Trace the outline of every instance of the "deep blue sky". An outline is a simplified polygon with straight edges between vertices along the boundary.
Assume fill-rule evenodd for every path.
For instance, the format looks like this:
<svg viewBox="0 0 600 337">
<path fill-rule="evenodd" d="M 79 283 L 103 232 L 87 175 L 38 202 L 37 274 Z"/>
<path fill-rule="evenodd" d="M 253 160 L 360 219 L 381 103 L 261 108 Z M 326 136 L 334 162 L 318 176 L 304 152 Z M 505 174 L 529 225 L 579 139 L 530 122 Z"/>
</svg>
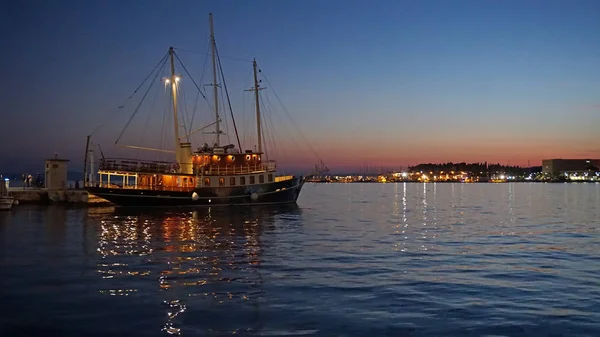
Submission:
<svg viewBox="0 0 600 337">
<path fill-rule="evenodd" d="M 81 166 L 86 136 L 106 119 L 146 76 L 171 45 L 182 50 L 179 55 L 198 80 L 205 56 L 184 51 L 206 52 L 208 37 L 208 13 L 213 11 L 220 54 L 249 61 L 255 56 L 269 81 L 312 146 L 333 169 L 355 169 L 364 164 L 398 166 L 427 161 L 498 161 L 532 165 L 547 157 L 600 157 L 600 1 L 222 1 L 2 1 L 0 22 L 3 53 L 0 108 L 2 112 L 0 171 L 30 170 L 41 166 L 41 160 L 57 152 Z M 253 132 L 249 118 L 251 97 L 241 91 L 251 84 L 251 63 L 223 58 L 236 113 L 243 113 L 247 133 Z M 279 129 L 279 160 L 286 166 L 315 163 L 308 151 L 283 151 L 291 129 Z M 116 137 L 99 133 L 94 136 L 108 154 Z M 210 121 L 211 113 L 205 104 L 199 113 L 203 116 L 197 127 Z M 112 130 L 121 131 L 123 119 L 118 119 Z M 296 135 L 297 149 L 308 146 Z M 134 129 L 134 137 L 143 129 Z M 144 119 L 133 121 L 143 125 Z"/>
</svg>

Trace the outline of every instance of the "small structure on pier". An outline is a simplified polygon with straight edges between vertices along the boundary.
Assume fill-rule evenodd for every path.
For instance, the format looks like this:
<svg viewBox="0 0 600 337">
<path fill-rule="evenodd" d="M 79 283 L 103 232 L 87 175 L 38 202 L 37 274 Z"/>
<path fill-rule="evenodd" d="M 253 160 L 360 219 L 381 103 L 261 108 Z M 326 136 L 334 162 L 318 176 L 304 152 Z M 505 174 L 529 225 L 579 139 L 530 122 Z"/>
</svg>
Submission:
<svg viewBox="0 0 600 337">
<path fill-rule="evenodd" d="M 63 189 L 67 189 L 67 168 L 69 160 L 65 159 L 60 159 L 56 153 L 54 159 L 45 159 L 45 186 L 47 190 Z"/>
</svg>

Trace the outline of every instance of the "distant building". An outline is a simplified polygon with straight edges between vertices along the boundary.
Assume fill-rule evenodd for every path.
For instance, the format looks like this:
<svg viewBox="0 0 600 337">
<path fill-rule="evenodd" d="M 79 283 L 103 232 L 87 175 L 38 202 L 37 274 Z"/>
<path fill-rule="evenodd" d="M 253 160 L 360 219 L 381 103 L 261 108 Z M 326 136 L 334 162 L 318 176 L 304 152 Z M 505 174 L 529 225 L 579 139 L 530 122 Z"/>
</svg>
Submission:
<svg viewBox="0 0 600 337">
<path fill-rule="evenodd" d="M 45 187 L 50 190 L 57 189 L 63 189 L 67 188 L 67 165 L 70 160 L 63 159 L 59 159 L 55 154 L 55 158 L 51 159 L 47 159 L 45 162 Z"/>
<path fill-rule="evenodd" d="M 600 167 L 600 159 L 548 159 L 542 161 L 542 172 L 553 175 L 557 175 L 567 173 L 574 173 L 588 171 L 598 171 Z"/>
</svg>

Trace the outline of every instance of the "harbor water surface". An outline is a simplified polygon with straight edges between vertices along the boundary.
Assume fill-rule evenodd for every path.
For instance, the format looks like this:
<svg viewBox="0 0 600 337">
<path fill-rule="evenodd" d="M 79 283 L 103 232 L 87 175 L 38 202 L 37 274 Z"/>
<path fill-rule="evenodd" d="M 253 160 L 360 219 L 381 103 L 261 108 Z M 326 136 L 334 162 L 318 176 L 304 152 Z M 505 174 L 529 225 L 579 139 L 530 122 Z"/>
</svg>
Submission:
<svg viewBox="0 0 600 337">
<path fill-rule="evenodd" d="M 195 209 L 80 208 L 17 206 L 10 212 L 0 212 L 0 336 L 228 336 L 600 336 L 600 184 L 403 184 L 355 184 L 306 184 L 296 206 Z"/>
</svg>

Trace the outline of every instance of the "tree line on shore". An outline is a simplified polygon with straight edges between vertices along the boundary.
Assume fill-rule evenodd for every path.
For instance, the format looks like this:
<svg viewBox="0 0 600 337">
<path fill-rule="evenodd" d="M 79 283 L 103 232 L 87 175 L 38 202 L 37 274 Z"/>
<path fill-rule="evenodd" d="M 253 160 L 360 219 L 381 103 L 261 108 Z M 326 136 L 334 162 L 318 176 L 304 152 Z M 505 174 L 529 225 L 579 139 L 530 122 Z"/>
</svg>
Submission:
<svg viewBox="0 0 600 337">
<path fill-rule="evenodd" d="M 503 165 L 496 163 L 491 164 L 486 162 L 480 163 L 470 163 L 462 162 L 458 163 L 450 162 L 445 163 L 423 163 L 413 166 L 409 166 L 409 172 L 417 172 L 421 171 L 426 172 L 449 172 L 453 171 L 458 172 L 464 172 L 476 174 L 483 174 L 500 172 L 505 174 L 518 175 L 527 174 L 535 172 L 539 172 L 542 170 L 541 166 L 524 168 L 520 166 Z"/>
</svg>

